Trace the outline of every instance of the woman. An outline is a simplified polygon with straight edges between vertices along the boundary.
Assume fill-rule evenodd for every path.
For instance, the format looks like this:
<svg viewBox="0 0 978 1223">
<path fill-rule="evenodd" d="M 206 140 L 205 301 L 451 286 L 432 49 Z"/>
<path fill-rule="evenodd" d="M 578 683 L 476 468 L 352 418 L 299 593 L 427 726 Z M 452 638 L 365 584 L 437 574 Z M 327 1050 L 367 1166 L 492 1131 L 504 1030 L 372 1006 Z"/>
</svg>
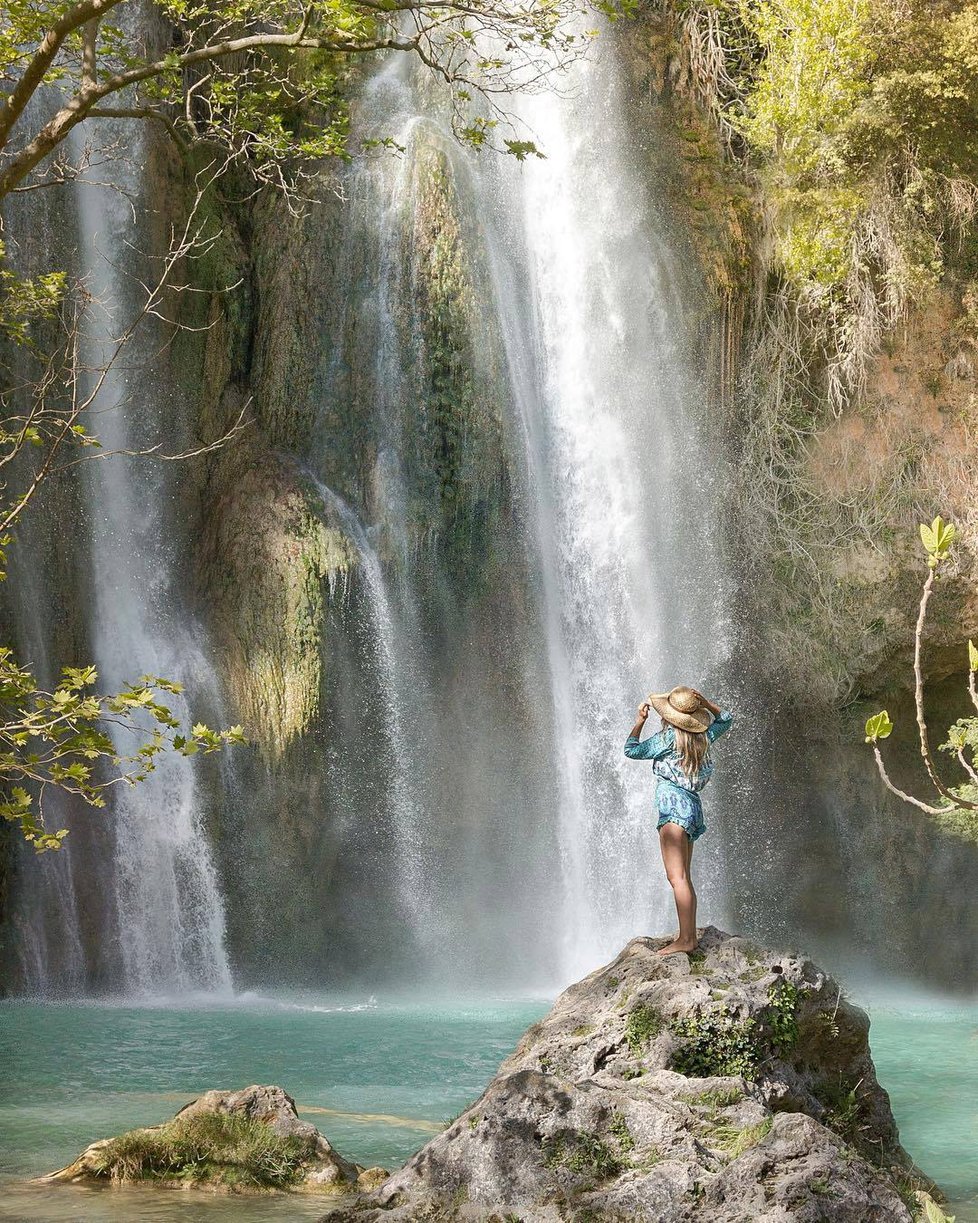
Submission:
<svg viewBox="0 0 978 1223">
<path fill-rule="evenodd" d="M 660 848 L 668 880 L 673 890 L 679 921 L 679 936 L 657 953 L 667 955 L 695 950 L 698 942 L 696 928 L 696 896 L 690 874 L 693 842 L 706 830 L 699 793 L 710 780 L 714 768 L 709 752 L 710 745 L 730 728 L 733 718 L 692 688 L 679 685 L 667 694 L 653 694 L 639 708 L 637 721 L 625 743 L 624 753 L 631 759 L 651 760 L 657 776 L 656 799 Z M 662 718 L 662 730 L 642 742 L 640 737 L 652 705 Z"/>
</svg>

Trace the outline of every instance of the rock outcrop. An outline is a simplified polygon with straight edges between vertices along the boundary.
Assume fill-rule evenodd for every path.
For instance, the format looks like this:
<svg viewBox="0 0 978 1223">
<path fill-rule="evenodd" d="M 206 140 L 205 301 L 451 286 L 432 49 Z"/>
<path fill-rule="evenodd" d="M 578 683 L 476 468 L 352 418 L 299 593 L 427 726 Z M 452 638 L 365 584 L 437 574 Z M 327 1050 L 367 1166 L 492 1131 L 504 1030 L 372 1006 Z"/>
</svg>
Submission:
<svg viewBox="0 0 978 1223">
<path fill-rule="evenodd" d="M 182 1108 L 170 1122 L 91 1144 L 72 1164 L 47 1176 L 45 1180 L 74 1182 L 152 1180 L 156 1183 L 234 1188 L 298 1188 L 341 1193 L 377 1184 L 379 1169 L 368 1170 L 341 1157 L 318 1129 L 298 1117 L 295 1102 L 281 1087 L 254 1085 L 239 1091 L 211 1090 Z"/>
<path fill-rule="evenodd" d="M 844 999 L 840 986 L 807 960 L 763 950 L 747 941 L 708 927 L 697 953 L 663 958 L 655 953 L 665 940 L 635 939 L 609 964 L 564 992 L 546 1018 L 529 1030 L 480 1099 L 379 1188 L 374 1204 L 361 1203 L 354 1216 L 366 1220 L 646 1220 L 650 1223 L 783 1223 L 820 1220 L 857 1223 L 910 1223 L 922 1181 L 900 1145 L 887 1094 L 877 1082 L 868 1044 L 869 1017 Z M 331 1213 L 328 1220 L 351 1217 L 345 1208 Z"/>
</svg>

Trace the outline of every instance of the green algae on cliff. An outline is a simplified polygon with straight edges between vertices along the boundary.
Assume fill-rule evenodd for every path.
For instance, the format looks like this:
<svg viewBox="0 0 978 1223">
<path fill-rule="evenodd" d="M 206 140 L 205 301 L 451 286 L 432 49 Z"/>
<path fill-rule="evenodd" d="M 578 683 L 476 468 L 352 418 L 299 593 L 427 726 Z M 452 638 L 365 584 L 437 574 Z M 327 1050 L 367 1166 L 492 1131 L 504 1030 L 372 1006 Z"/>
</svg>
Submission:
<svg viewBox="0 0 978 1223">
<path fill-rule="evenodd" d="M 225 669 L 228 684 L 248 733 L 271 761 L 279 758 L 292 740 L 306 732 L 315 721 L 319 708 L 324 660 L 324 622 L 331 591 L 355 562 L 355 550 L 340 529 L 324 522 L 314 508 L 315 495 L 272 457 L 243 470 L 232 488 L 219 498 L 210 524 L 204 565 L 209 596 L 213 601 L 213 614 L 226 650 Z"/>
</svg>

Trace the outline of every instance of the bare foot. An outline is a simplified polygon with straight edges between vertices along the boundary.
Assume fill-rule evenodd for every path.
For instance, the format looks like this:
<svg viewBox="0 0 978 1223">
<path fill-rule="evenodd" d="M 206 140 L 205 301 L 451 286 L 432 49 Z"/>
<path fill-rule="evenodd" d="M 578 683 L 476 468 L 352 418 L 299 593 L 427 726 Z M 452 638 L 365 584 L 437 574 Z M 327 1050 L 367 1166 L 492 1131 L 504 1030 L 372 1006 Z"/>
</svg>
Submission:
<svg viewBox="0 0 978 1223">
<path fill-rule="evenodd" d="M 695 950 L 698 945 L 698 941 L 680 941 L 678 939 L 657 950 L 656 954 L 663 956 L 667 956 L 680 953 L 688 953 Z"/>
</svg>

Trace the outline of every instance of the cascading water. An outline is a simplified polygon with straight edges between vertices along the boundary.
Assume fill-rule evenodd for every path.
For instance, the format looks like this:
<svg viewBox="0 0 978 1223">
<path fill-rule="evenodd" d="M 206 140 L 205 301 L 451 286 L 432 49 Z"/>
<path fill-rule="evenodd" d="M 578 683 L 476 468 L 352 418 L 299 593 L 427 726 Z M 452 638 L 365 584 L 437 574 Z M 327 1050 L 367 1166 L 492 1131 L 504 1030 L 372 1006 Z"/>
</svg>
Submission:
<svg viewBox="0 0 978 1223">
<path fill-rule="evenodd" d="M 524 163 L 471 155 L 457 145 L 405 56 L 391 56 L 364 90 L 357 127 L 366 136 L 393 136 L 406 152 L 361 159 L 346 172 L 342 230 L 318 229 L 332 248 L 308 414 L 316 421 L 310 447 L 292 457 L 319 482 L 321 503 L 354 547 L 365 614 L 348 639 L 339 614 L 326 633 L 322 725 L 342 728 L 324 757 L 295 756 L 288 769 L 323 762 L 321 790 L 269 770 L 260 801 L 276 805 L 292 784 L 316 799 L 293 817 L 327 868 L 375 876 L 345 894 L 370 897 L 378 911 L 347 911 L 329 894 L 317 909 L 317 880 L 296 879 L 288 920 L 304 922 L 303 980 L 332 971 L 337 915 L 348 956 L 401 939 L 389 953 L 391 976 L 483 988 L 560 985 L 613 952 L 634 933 L 665 927 L 669 910 L 656 863 L 650 769 L 623 759 L 623 736 L 643 695 L 684 680 L 705 684 L 722 655 L 723 592 L 712 542 L 711 462 L 698 441 L 683 286 L 668 227 L 642 188 L 649 169 L 636 163 L 610 48 L 577 68 L 559 93 L 521 98 L 520 115 L 547 156 Z M 203 796 L 188 761 L 166 758 L 148 783 L 115 795 L 114 858 L 94 871 L 105 887 L 115 970 L 104 975 L 132 993 L 230 988 L 223 905 L 203 824 Z M 195 682 L 193 696 L 213 700 L 210 667 L 170 587 L 175 558 L 167 538 L 168 487 L 158 466 L 119 457 L 86 465 L 96 605 L 90 615 L 92 649 L 106 688 L 133 678 L 132 668 Z M 96 300 L 84 360 L 97 368 L 131 307 L 121 251 L 131 224 L 123 197 L 82 181 L 73 186 L 81 261 Z M 99 391 L 98 431 L 107 449 L 130 449 L 157 439 L 167 404 L 152 364 L 130 350 Z M 701 857 L 703 917 L 721 919 L 717 840 L 708 838 Z M 248 849 L 248 820 L 270 820 L 269 847 L 278 845 L 271 814 L 241 796 L 240 843 Z M 274 866 L 256 853 L 233 888 L 234 904 Z M 285 924 L 259 926 L 266 964 L 291 940 Z M 339 683 L 329 651 L 347 667 Z M 147 405 L 136 426 L 132 398 Z M 137 180 L 117 183 L 139 197 Z"/>
<path fill-rule="evenodd" d="M 563 975 L 572 978 L 604 959 L 637 929 L 664 929 L 670 919 L 663 889 L 654 905 L 649 877 L 651 777 L 622 756 L 623 729 L 646 692 L 682 682 L 703 683 L 722 657 L 724 613 L 709 466 L 691 405 L 696 386 L 682 334 L 684 315 L 678 266 L 665 223 L 653 210 L 628 141 L 628 126 L 612 54 L 601 54 L 578 66 L 566 97 L 549 91 L 521 101 L 518 114 L 546 155 L 518 167 L 496 167 L 493 203 L 497 235 L 492 260 L 513 391 L 526 442 L 554 713 L 563 877 Z M 715 870 L 708 873 L 702 899 L 718 919 L 722 896 Z"/>
<path fill-rule="evenodd" d="M 387 786 L 387 798 L 391 826 L 394 832 L 399 870 L 396 880 L 401 908 L 416 938 L 429 926 L 427 878 L 431 864 L 426 865 L 420 835 L 423 818 L 415 792 L 416 780 L 411 768 L 411 758 L 403 747 L 409 740 L 405 724 L 405 711 L 408 695 L 403 688 L 407 671 L 404 656 L 410 648 L 404 634 L 398 632 L 398 616 L 388 592 L 384 567 L 358 517 L 346 502 L 319 480 L 313 478 L 325 508 L 336 516 L 355 548 L 364 582 L 369 621 L 362 626 L 361 641 L 364 648 L 374 654 L 374 676 L 386 717 L 385 736 L 389 744 L 388 754 L 391 764 Z M 415 703 L 419 693 L 412 693 Z"/>
<path fill-rule="evenodd" d="M 411 475 L 405 423 L 425 414 L 424 384 L 413 372 L 427 358 L 418 287 L 426 272 L 415 234 L 431 207 L 424 185 L 426 159 L 440 158 L 439 182 L 451 193 L 470 262 L 488 268 L 480 308 L 486 335 L 499 337 L 508 465 L 524 491 L 514 505 L 534 602 L 529 620 L 514 627 L 531 669 L 543 666 L 546 685 L 528 685 L 527 740 L 519 748 L 532 783 L 507 803 L 494 800 L 498 781 L 476 751 L 444 760 L 458 728 L 437 699 L 446 676 L 472 665 L 464 639 L 455 657 L 429 652 L 399 686 L 427 708 L 424 735 L 402 719 L 397 730 L 412 773 L 427 774 L 397 822 L 407 845 L 398 891 L 414 897 L 420 943 L 441 961 L 490 958 L 466 923 L 452 920 L 480 888 L 497 906 L 477 918 L 503 947 L 527 947 L 536 981 L 568 980 L 614 951 L 635 932 L 668 922 L 664 892 L 650 881 L 652 774 L 622 757 L 625 729 L 645 692 L 686 680 L 703 684 L 723 653 L 723 592 L 712 527 L 711 467 L 697 435 L 680 278 L 665 222 L 654 213 L 628 151 L 627 127 L 610 53 L 576 69 L 572 90 L 522 99 L 519 114 L 548 156 L 519 166 L 469 157 L 453 142 L 435 107 L 422 103 L 404 58 L 387 63 L 367 90 L 359 121 L 368 135 L 393 134 L 405 157 L 356 167 L 348 187 L 353 224 L 338 274 L 362 350 L 372 352 L 372 377 L 356 391 L 374 406 L 378 441 L 369 512 L 396 545 L 384 569 L 372 554 L 366 587 L 373 617 L 394 630 L 388 679 L 411 664 L 409 636 L 393 627 L 400 613 L 431 640 L 446 634 L 445 612 L 432 605 L 430 567 L 439 568 L 409 510 Z M 491 844 L 491 858 L 479 858 L 445 837 L 460 816 L 455 792 L 480 794 L 470 845 Z M 483 706 L 491 739 L 505 714 L 498 675 Z M 719 919 L 715 846 L 709 853 L 704 904 Z M 329 345 L 334 371 L 357 365 L 338 337 Z M 353 389 L 326 380 L 329 413 Z M 455 790 L 439 790 L 434 778 L 449 767 Z M 397 583 L 397 609 L 385 590 Z"/>
<path fill-rule="evenodd" d="M 202 825 L 202 801 L 191 760 L 164 753 L 149 780 L 135 787 L 117 787 L 113 801 L 114 854 L 109 881 L 117 923 L 119 982 L 124 993 L 154 994 L 200 990 L 230 990 L 231 978 L 224 946 L 224 915 L 214 866 Z M 209 666 L 195 644 L 192 630 L 170 606 L 168 548 L 165 538 L 165 473 L 150 461 L 130 458 L 123 453 L 85 464 L 90 511 L 93 588 L 92 645 L 101 683 L 113 691 L 144 673 L 192 683 L 197 694 L 213 686 Z M 161 388 L 139 374 L 152 348 L 148 320 L 115 360 L 116 343 L 137 304 L 121 270 L 130 261 L 132 216 L 128 199 L 139 198 L 140 183 L 130 165 L 141 165 L 143 153 L 137 136 L 127 164 L 111 158 L 101 172 L 113 189 L 79 178 L 74 185 L 81 270 L 94 301 L 81 337 L 80 356 L 86 370 L 81 393 L 95 395 L 91 411 L 102 446 L 107 451 L 131 451 L 165 436 L 168 403 Z M 107 132 L 107 143 L 121 148 L 133 140 L 132 124 L 123 132 Z M 186 720 L 190 711 L 182 697 L 173 697 L 173 713 Z M 115 731 L 118 751 L 132 751 L 132 740 Z"/>
</svg>

